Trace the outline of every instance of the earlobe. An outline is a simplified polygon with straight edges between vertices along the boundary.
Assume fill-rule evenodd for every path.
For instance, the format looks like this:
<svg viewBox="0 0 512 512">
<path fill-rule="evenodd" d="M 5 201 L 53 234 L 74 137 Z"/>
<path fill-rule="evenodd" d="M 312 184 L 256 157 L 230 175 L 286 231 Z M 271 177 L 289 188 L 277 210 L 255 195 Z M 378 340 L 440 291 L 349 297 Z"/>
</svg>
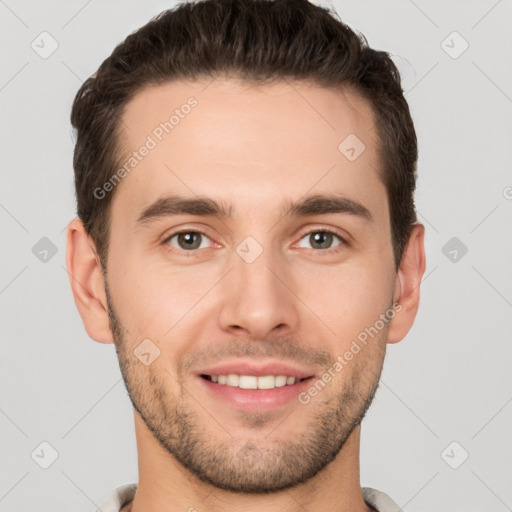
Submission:
<svg viewBox="0 0 512 512">
<path fill-rule="evenodd" d="M 66 265 L 75 302 L 87 332 L 92 339 L 101 343 L 114 343 L 109 323 L 107 304 L 101 265 L 93 243 L 86 232 L 82 222 L 76 218 L 69 223 L 67 230 Z"/>
<path fill-rule="evenodd" d="M 426 263 L 424 247 L 424 225 L 417 223 L 413 228 L 403 254 L 401 262 L 395 279 L 394 300 L 397 312 L 390 324 L 388 335 L 388 343 L 396 343 L 402 340 L 410 330 L 412 326 L 418 310 L 420 294 L 420 286 L 425 270 Z"/>
</svg>

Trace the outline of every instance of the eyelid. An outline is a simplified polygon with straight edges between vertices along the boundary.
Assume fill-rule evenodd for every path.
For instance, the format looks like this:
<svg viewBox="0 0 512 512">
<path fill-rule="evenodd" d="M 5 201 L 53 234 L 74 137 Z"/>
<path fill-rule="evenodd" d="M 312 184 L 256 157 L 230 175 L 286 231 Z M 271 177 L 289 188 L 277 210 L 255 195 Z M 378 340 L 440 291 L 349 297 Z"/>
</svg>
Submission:
<svg viewBox="0 0 512 512">
<path fill-rule="evenodd" d="M 166 230 L 161 237 L 161 241 L 165 242 L 171 237 L 178 234 L 183 233 L 199 233 L 211 239 L 214 238 L 208 233 L 212 230 L 208 226 L 203 224 L 197 225 L 193 225 L 193 222 L 191 226 L 187 224 L 179 226 L 175 226 Z"/>
</svg>

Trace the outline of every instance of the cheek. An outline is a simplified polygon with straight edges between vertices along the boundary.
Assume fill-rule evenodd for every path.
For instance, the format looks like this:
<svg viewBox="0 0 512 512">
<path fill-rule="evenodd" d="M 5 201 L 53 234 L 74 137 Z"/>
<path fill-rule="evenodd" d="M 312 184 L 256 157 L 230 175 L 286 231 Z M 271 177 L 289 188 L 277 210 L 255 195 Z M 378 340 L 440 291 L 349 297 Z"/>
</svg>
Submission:
<svg viewBox="0 0 512 512">
<path fill-rule="evenodd" d="M 185 341 L 180 348 L 180 340 L 185 338 L 182 334 L 184 328 L 194 325 L 194 312 L 200 310 L 200 301 L 216 281 L 216 276 L 203 272 L 186 270 L 174 271 L 168 266 L 153 266 L 137 261 L 121 260 L 122 264 L 109 271 L 109 283 L 116 312 L 121 321 L 131 335 L 130 343 L 135 344 L 148 337 L 163 349 L 172 340 L 173 351 L 178 357 L 185 347 Z"/>
<path fill-rule="evenodd" d="M 309 270 L 303 269 L 300 275 L 300 290 L 299 295 L 304 301 L 335 334 L 336 339 L 343 342 L 349 341 L 356 336 L 364 329 L 373 325 L 381 313 L 385 312 L 390 305 L 393 288 L 389 270 L 383 266 L 369 265 L 342 265 L 335 267 L 318 267 Z"/>
</svg>

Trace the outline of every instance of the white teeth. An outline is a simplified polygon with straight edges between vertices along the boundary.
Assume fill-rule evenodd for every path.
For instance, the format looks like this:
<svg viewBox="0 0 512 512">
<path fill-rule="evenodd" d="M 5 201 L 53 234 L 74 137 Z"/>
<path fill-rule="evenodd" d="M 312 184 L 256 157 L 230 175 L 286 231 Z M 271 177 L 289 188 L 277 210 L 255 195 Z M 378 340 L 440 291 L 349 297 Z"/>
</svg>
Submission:
<svg viewBox="0 0 512 512">
<path fill-rule="evenodd" d="M 294 377 L 282 375 L 274 376 L 272 375 L 262 376 L 240 375 L 234 374 L 230 374 L 226 375 L 214 375 L 210 377 L 212 382 L 233 387 L 238 387 L 242 389 L 273 389 L 277 387 L 282 387 L 286 385 L 294 385 L 297 379 Z"/>
<path fill-rule="evenodd" d="M 258 387 L 258 377 L 254 376 L 250 376 L 244 375 L 239 377 L 239 387 L 243 389 L 257 389 Z"/>
<path fill-rule="evenodd" d="M 285 376 L 277 376 L 275 379 L 275 386 L 278 387 L 282 387 L 286 385 L 287 383 L 287 377 Z"/>
<path fill-rule="evenodd" d="M 269 376 L 261 376 L 257 378 L 257 385 L 258 389 L 272 389 L 277 386 L 276 385 L 275 383 L 277 378 L 271 375 Z"/>
<path fill-rule="evenodd" d="M 235 387 L 239 387 L 239 375 L 233 374 L 228 374 L 227 377 L 226 384 L 229 386 Z"/>
</svg>

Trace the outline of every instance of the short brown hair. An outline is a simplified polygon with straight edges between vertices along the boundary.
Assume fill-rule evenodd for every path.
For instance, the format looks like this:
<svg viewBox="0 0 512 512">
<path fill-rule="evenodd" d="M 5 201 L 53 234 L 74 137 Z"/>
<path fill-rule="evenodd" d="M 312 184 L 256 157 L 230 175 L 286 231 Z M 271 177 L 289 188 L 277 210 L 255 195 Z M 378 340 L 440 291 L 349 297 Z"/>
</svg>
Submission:
<svg viewBox="0 0 512 512">
<path fill-rule="evenodd" d="M 333 13 L 306 0 L 204 0 L 193 3 L 183 3 L 158 15 L 119 44 L 94 74 L 85 81 L 77 93 L 72 107 L 71 122 L 76 132 L 74 164 L 77 213 L 94 242 L 103 266 L 106 270 L 110 224 L 110 208 L 113 192 L 99 200 L 93 192 L 108 180 L 120 166 L 119 135 L 120 119 L 128 102 L 145 87 L 171 81 L 232 76 L 259 83 L 289 79 L 307 81 L 326 88 L 337 89 L 344 85 L 350 86 L 371 104 L 376 119 L 382 165 L 381 178 L 387 189 L 395 264 L 397 268 L 416 217 L 414 202 L 414 191 L 416 183 L 417 140 L 408 105 L 403 95 L 399 73 L 388 53 L 370 48 L 364 36 L 355 33 Z"/>
</svg>

